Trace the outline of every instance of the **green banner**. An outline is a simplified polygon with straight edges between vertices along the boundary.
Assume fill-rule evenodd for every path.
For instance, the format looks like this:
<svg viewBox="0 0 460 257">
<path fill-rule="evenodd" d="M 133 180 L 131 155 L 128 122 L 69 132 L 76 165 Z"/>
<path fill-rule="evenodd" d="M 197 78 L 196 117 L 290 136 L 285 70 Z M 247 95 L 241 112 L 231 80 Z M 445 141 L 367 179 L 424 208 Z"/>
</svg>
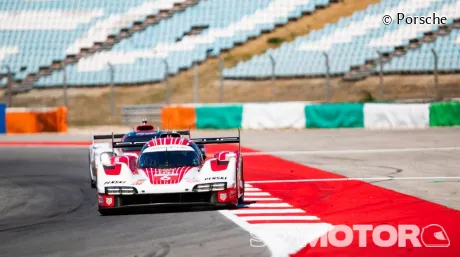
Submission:
<svg viewBox="0 0 460 257">
<path fill-rule="evenodd" d="M 213 106 L 212 105 L 208 106 L 202 106 L 196 107 L 196 129 L 233 129 L 241 127 L 243 109 L 242 105 L 217 105 Z"/>
<path fill-rule="evenodd" d="M 339 103 L 335 104 L 308 105 L 305 107 L 306 123 L 306 128 L 360 128 L 364 127 L 364 114 L 363 112 L 364 104 L 358 103 Z"/>
<path fill-rule="evenodd" d="M 432 103 L 430 106 L 430 126 L 460 126 L 460 102 L 441 102 L 439 103 Z"/>
</svg>

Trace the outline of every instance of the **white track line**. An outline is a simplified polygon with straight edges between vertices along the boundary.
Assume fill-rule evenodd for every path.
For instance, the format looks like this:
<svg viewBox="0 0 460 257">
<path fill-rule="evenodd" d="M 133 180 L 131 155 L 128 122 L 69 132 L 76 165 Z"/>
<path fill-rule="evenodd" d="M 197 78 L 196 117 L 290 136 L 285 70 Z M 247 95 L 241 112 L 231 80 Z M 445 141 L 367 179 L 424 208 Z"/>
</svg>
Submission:
<svg viewBox="0 0 460 257">
<path fill-rule="evenodd" d="M 378 149 L 367 149 L 333 150 L 311 151 L 280 151 L 264 152 L 260 152 L 242 153 L 243 156 L 252 156 L 273 155 L 305 155 L 328 154 L 356 154 L 377 153 L 381 153 L 404 152 L 412 152 L 435 151 L 451 151 L 460 150 L 460 147 L 436 147 L 432 148 L 400 148 Z"/>
<path fill-rule="evenodd" d="M 247 201 L 278 201 L 282 200 L 278 198 L 273 198 L 269 197 L 265 198 L 261 197 L 245 197 L 244 200 Z"/>
<path fill-rule="evenodd" d="M 291 208 L 287 209 L 262 209 L 258 210 L 250 209 L 243 209 L 231 210 L 230 212 L 234 214 L 270 214 L 289 213 L 305 213 L 305 211 L 301 209 L 295 208 Z"/>
<path fill-rule="evenodd" d="M 262 207 L 266 207 L 270 208 L 277 207 L 293 207 L 290 204 L 286 203 L 256 203 L 246 206 L 250 208 Z"/>
<path fill-rule="evenodd" d="M 245 192 L 245 196 L 272 196 L 267 192 Z"/>
<path fill-rule="evenodd" d="M 261 191 L 261 189 L 255 188 L 245 188 L 244 192 L 245 191 L 246 192 L 250 192 Z"/>
<path fill-rule="evenodd" d="M 318 217 L 314 216 L 245 216 L 240 218 L 247 221 L 266 220 L 320 220 Z"/>
<path fill-rule="evenodd" d="M 251 181 L 251 183 L 284 183 L 307 182 L 322 182 L 345 181 L 361 181 L 384 180 L 460 180 L 460 177 L 370 177 L 368 178 L 335 178 L 313 179 L 309 179 L 287 180 L 277 180 L 255 181 Z"/>
</svg>

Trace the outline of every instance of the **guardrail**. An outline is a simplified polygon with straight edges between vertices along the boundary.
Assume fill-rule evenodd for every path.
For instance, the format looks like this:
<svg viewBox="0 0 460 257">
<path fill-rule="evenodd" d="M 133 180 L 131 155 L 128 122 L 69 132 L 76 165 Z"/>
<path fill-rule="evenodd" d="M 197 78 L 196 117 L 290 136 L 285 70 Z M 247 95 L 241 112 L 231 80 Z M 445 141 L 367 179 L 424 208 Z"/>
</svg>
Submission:
<svg viewBox="0 0 460 257">
<path fill-rule="evenodd" d="M 162 104 L 147 104 L 145 105 L 128 105 L 122 106 L 121 111 L 121 120 L 123 125 L 127 125 L 138 124 L 141 120 L 145 118 L 150 122 L 154 124 L 161 124 L 161 114 L 162 108 L 166 105 Z"/>
</svg>

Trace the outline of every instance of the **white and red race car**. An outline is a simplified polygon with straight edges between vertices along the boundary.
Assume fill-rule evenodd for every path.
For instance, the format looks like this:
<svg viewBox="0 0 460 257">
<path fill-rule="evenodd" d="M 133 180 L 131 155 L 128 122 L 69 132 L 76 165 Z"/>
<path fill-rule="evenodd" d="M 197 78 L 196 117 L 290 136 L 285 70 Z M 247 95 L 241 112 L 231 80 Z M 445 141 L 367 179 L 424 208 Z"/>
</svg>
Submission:
<svg viewBox="0 0 460 257">
<path fill-rule="evenodd" d="M 143 119 L 141 125 L 136 126 L 133 130 L 124 134 L 118 134 L 92 135 L 92 144 L 89 146 L 88 153 L 89 175 L 92 188 L 96 188 L 97 178 L 97 167 L 102 159 L 108 159 L 112 155 L 129 155 L 127 154 L 138 155 L 142 147 L 143 146 L 126 148 L 116 148 L 112 150 L 112 144 L 110 141 L 106 142 L 95 142 L 98 140 L 121 139 L 122 142 L 131 141 L 131 142 L 146 141 L 159 136 L 164 133 L 168 133 L 168 131 L 162 130 L 153 126 L 153 124 L 148 124 L 146 119 Z M 190 131 L 181 130 L 173 132 L 190 136 Z M 204 155 L 206 154 L 203 146 L 201 149 Z"/>
<path fill-rule="evenodd" d="M 210 205 L 216 207 L 235 207 L 244 200 L 244 184 L 243 161 L 240 149 L 240 136 L 236 137 L 202 138 L 189 139 L 178 133 L 165 133 L 147 142 L 112 142 L 113 149 L 143 146 L 139 155 L 113 155 L 98 164 L 97 190 L 98 194 L 98 211 L 103 215 L 108 215 L 117 210 L 142 206 L 200 205 Z M 238 151 L 224 151 L 215 153 L 213 158 L 204 159 L 200 147 L 206 144 L 227 144 L 229 143 L 238 143 Z"/>
</svg>

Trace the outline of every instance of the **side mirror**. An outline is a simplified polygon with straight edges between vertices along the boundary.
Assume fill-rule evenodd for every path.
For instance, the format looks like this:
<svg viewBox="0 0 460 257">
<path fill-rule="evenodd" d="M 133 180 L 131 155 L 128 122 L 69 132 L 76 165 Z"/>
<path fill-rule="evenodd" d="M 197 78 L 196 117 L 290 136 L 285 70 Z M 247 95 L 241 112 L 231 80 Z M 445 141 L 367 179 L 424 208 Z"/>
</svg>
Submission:
<svg viewBox="0 0 460 257">
<path fill-rule="evenodd" d="M 203 160 L 206 160 L 207 158 L 206 154 L 206 150 L 204 146 L 203 146 L 199 148 L 201 149 L 200 150 L 202 154 L 203 158 Z"/>
</svg>

